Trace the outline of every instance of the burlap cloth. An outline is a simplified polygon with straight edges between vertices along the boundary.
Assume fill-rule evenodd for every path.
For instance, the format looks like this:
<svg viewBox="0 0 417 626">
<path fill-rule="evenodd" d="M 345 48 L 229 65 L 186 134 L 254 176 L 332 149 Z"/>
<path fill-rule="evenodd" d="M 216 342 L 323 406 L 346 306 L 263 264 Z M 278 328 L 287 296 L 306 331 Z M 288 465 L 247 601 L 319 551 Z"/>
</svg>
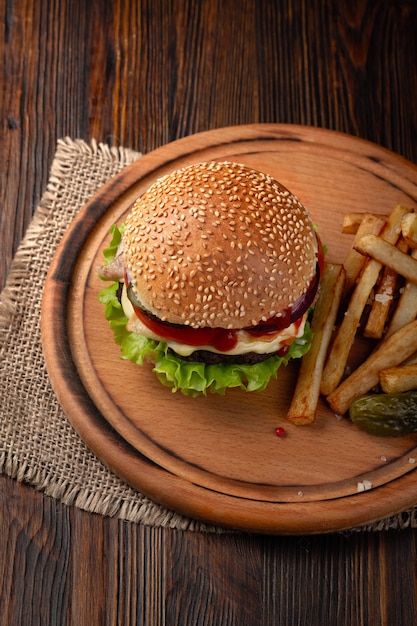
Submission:
<svg viewBox="0 0 417 626">
<path fill-rule="evenodd" d="M 212 532 L 221 530 L 186 518 L 160 506 L 128 486 L 103 465 L 87 448 L 68 422 L 54 394 L 47 375 L 42 351 L 40 329 L 40 314 L 43 286 L 50 262 L 62 237 L 73 218 L 91 196 L 108 180 L 140 157 L 139 153 L 123 148 L 113 148 L 93 142 L 91 146 L 80 140 L 67 139 L 59 140 L 48 185 L 11 267 L 6 286 L 0 296 L 0 471 L 20 481 L 29 483 L 46 494 L 66 503 L 88 511 L 148 525 Z M 377 530 L 417 527 L 417 506 L 403 513 L 358 530 Z"/>
</svg>

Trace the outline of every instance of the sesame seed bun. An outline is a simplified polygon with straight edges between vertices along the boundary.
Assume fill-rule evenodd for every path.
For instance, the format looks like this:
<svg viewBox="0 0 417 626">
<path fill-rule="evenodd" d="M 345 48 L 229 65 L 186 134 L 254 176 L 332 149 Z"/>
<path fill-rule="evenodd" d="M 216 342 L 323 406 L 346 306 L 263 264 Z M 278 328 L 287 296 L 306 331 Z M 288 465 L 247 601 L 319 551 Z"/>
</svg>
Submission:
<svg viewBox="0 0 417 626">
<path fill-rule="evenodd" d="M 134 204 L 126 220 L 123 238 L 125 261 L 129 279 L 138 298 L 146 310 L 166 322 L 197 327 L 243 328 L 256 325 L 289 309 L 307 290 L 316 273 L 318 244 L 309 214 L 298 199 L 288 190 L 270 176 L 243 165 L 229 162 L 210 162 L 196 164 L 176 171 L 158 180 Z"/>
</svg>

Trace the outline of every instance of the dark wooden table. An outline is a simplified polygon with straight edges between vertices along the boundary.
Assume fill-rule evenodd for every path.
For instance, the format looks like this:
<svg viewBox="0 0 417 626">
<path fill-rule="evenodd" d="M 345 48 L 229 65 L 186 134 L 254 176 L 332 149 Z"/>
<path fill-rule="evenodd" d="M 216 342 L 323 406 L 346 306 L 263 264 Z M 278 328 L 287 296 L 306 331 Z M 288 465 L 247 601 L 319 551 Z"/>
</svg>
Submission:
<svg viewBox="0 0 417 626">
<path fill-rule="evenodd" d="M 376 142 L 417 163 L 417 0 L 101 0 L 0 0 L 1 31 L 0 80 L 1 129 L 0 142 L 0 287 L 4 285 L 9 265 L 46 185 L 57 138 L 68 136 L 126 146 L 146 153 L 174 139 L 215 127 L 256 122 L 298 123 L 339 130 Z M 150 528 L 92 515 L 64 505 L 6 477 L 0 477 L 0 623 L 32 625 L 233 625 L 410 625 L 417 622 L 416 530 L 281 538 L 251 535 L 214 535 Z"/>
</svg>

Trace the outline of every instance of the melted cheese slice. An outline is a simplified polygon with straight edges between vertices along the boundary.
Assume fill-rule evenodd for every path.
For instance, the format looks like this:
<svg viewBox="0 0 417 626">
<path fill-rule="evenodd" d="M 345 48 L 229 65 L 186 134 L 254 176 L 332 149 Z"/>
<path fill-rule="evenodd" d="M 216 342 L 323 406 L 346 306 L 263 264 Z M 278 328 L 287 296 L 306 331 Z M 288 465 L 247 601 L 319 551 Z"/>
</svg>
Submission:
<svg viewBox="0 0 417 626">
<path fill-rule="evenodd" d="M 237 343 L 232 349 L 225 352 L 220 351 L 211 346 L 193 346 L 169 340 L 156 334 L 149 329 L 142 321 L 138 319 L 128 298 L 125 287 L 123 287 L 121 302 L 125 314 L 128 319 L 127 330 L 130 332 L 135 333 L 154 340 L 164 342 L 175 352 L 181 356 L 189 356 L 194 352 L 198 350 L 210 351 L 218 354 L 237 355 L 253 352 L 260 354 L 267 354 L 277 352 L 286 345 L 303 336 L 305 324 L 307 317 L 307 311 L 303 316 L 301 323 L 296 325 L 292 324 L 288 327 L 275 333 L 262 336 L 254 336 L 244 330 L 237 331 Z"/>
</svg>

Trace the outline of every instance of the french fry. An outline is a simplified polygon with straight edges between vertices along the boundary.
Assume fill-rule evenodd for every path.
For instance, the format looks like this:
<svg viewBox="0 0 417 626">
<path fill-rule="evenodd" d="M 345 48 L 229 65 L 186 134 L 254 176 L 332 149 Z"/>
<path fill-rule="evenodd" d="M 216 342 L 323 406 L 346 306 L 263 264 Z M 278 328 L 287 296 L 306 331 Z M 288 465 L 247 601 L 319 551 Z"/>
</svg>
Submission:
<svg viewBox="0 0 417 626">
<path fill-rule="evenodd" d="M 342 232 L 344 234 L 356 234 L 360 226 L 365 218 L 371 214 L 360 212 L 353 212 L 351 213 L 345 214 L 344 219 L 343 217 Z M 385 223 L 386 221 L 386 216 L 373 214 L 376 219 L 381 220 Z"/>
<path fill-rule="evenodd" d="M 357 398 L 365 394 L 379 383 L 379 376 L 381 371 L 401 364 L 417 350 L 417 319 L 403 327 L 385 341 L 380 343 L 378 347 L 355 371 L 327 396 L 328 403 L 336 414 L 342 415 L 347 412 L 351 403 Z"/>
<path fill-rule="evenodd" d="M 351 247 L 344 261 L 343 265 L 345 269 L 346 275 L 343 299 L 347 298 L 351 292 L 358 278 L 366 260 L 366 258 L 354 248 L 355 244 L 366 234 L 380 235 L 386 221 L 382 216 L 377 216 L 370 214 L 362 214 L 362 219 L 357 229 L 357 231 Z"/>
<path fill-rule="evenodd" d="M 414 258 L 400 251 L 395 246 L 379 237 L 374 235 L 364 235 L 355 247 L 356 250 L 371 257 L 375 260 L 388 267 L 412 282 L 417 284 L 417 259 Z"/>
<path fill-rule="evenodd" d="M 417 364 L 417 352 L 416 352 L 403 362 L 405 363 L 403 364 Z"/>
<path fill-rule="evenodd" d="M 395 288 L 397 281 L 397 274 L 388 268 L 384 268 L 382 277 L 373 301 L 365 327 L 363 332 L 364 336 L 371 338 L 378 339 L 382 337 L 384 330 L 386 321 L 393 298 Z"/>
<path fill-rule="evenodd" d="M 314 421 L 319 397 L 321 378 L 326 355 L 332 334 L 339 305 L 342 295 L 345 273 L 344 269 L 341 265 L 326 263 L 324 269 L 320 287 L 320 292 L 314 310 L 311 327 L 314 334 L 310 349 L 302 359 L 296 386 L 291 404 L 286 418 L 294 424 L 301 425 L 309 424 Z"/>
<path fill-rule="evenodd" d="M 411 281 L 407 281 L 403 287 L 402 292 L 387 329 L 385 333 L 384 338 L 386 339 L 403 326 L 417 318 L 417 285 Z M 417 260 L 417 249 L 411 252 L 412 257 Z"/>
<path fill-rule="evenodd" d="M 327 396 L 336 388 L 342 378 L 356 333 L 359 322 L 371 291 L 376 283 L 382 266 L 379 262 L 373 259 L 368 259 L 361 274 L 351 298 L 344 317 L 339 327 L 326 364 L 323 373 L 321 388 L 321 393 Z M 381 235 L 384 240 L 395 245 L 399 237 L 401 220 L 409 210 L 398 204 L 389 217 Z M 373 235 L 366 235 L 372 238 Z"/>
<path fill-rule="evenodd" d="M 402 233 L 410 248 L 415 249 L 417 248 L 417 213 L 409 213 L 403 217 L 401 224 Z"/>
<path fill-rule="evenodd" d="M 398 274 L 390 268 L 385 267 L 377 289 L 374 298 L 368 318 L 363 333 L 367 337 L 377 339 L 381 339 L 383 335 L 397 284 L 398 280 Z M 397 243 L 397 248 L 405 253 L 408 251 L 408 245 L 402 236 Z"/>
<path fill-rule="evenodd" d="M 407 364 L 382 370 L 379 375 L 381 388 L 386 393 L 397 393 L 417 389 L 417 364 Z"/>
</svg>

